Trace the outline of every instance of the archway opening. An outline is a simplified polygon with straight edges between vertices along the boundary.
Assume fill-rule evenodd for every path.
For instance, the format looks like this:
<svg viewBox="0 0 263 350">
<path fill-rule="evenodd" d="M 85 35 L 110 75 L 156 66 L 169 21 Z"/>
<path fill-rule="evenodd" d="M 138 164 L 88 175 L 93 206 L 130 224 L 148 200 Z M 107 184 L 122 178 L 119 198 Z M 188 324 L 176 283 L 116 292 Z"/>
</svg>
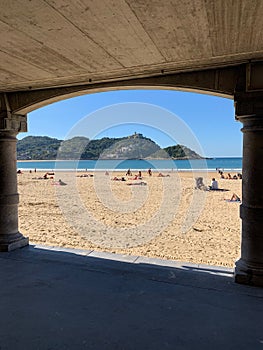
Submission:
<svg viewBox="0 0 263 350">
<path fill-rule="evenodd" d="M 37 180 L 49 169 L 51 173 L 54 167 L 41 169 L 41 162 L 33 166 L 29 163 L 18 163 L 18 167 L 28 169 L 19 177 L 20 207 L 20 231 L 30 237 L 31 242 L 50 245 L 101 250 L 138 255 L 144 255 L 200 263 L 208 263 L 219 265 L 233 266 L 235 260 L 239 257 L 240 235 L 238 203 L 229 203 L 224 199 L 230 199 L 233 193 L 237 193 L 241 198 L 241 180 L 220 179 L 216 168 L 223 168 L 224 173 L 229 173 L 233 176 L 241 169 L 241 136 L 239 124 L 234 121 L 234 114 L 232 101 L 213 96 L 164 90 L 126 90 L 128 91 L 109 92 L 87 95 L 59 102 L 35 111 L 29 115 L 29 134 L 53 137 L 62 140 L 80 119 L 89 115 L 97 116 L 95 112 L 102 108 L 124 102 L 156 105 L 173 113 L 188 126 L 203 148 L 203 157 L 208 157 L 208 174 L 206 186 L 210 185 L 210 180 L 216 176 L 220 188 L 230 190 L 226 192 L 207 192 L 203 210 L 186 232 L 181 232 L 182 218 L 186 217 L 194 192 L 193 177 L 187 169 L 182 169 L 178 164 L 176 171 L 166 168 L 163 174 L 168 175 L 166 186 L 172 185 L 172 178 L 180 182 L 180 198 L 174 220 L 170 220 L 163 230 L 149 240 L 134 246 L 118 247 L 101 245 L 90 241 L 67 223 L 57 202 L 57 187 L 52 185 L 53 178 L 47 181 Z M 133 225 L 155 215 L 153 203 L 158 202 L 164 191 L 160 184 L 164 179 L 157 177 L 160 169 L 156 170 L 150 179 L 145 169 L 141 168 L 143 180 L 149 192 L 146 196 L 149 203 L 138 208 L 133 212 L 126 213 L 105 209 L 105 203 L 98 198 L 94 182 L 95 176 L 78 178 L 78 189 L 82 192 L 81 199 L 92 205 L 88 206 L 97 220 L 117 229 Z M 175 145 L 179 134 L 175 137 L 144 122 L 121 123 L 120 117 L 120 124 L 109 127 L 96 134 L 96 139 L 129 136 L 135 132 L 151 139 L 162 148 Z M 113 191 L 121 203 L 133 194 L 126 183 L 118 182 L 110 182 Z M 79 129 L 81 134 L 75 136 L 95 137 L 86 129 Z M 163 125 L 172 128 L 171 119 L 161 116 Z M 126 169 L 118 169 L 117 177 L 126 176 Z M 140 197 L 142 187 L 136 188 L 133 198 Z M 64 191 L 64 195 L 69 198 L 67 186 L 58 189 Z M 101 119 L 91 118 L 93 122 L 99 123 Z M 90 168 L 89 175 L 97 175 Z M 28 173 L 36 168 L 38 173 Z M 28 136 L 21 134 L 19 138 Z M 59 177 L 65 176 L 60 172 Z M 87 227 L 88 232 L 93 228 Z M 183 145 L 192 148 L 189 144 Z M 110 173 L 110 178 L 115 177 Z M 143 235 L 143 231 L 138 232 Z"/>
</svg>

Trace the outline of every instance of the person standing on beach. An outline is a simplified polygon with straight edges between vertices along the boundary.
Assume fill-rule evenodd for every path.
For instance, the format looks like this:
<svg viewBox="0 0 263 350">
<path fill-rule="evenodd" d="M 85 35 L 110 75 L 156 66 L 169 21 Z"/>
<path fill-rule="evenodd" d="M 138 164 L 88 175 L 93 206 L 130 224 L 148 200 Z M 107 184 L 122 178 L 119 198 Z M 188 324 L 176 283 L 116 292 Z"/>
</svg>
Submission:
<svg viewBox="0 0 263 350">
<path fill-rule="evenodd" d="M 152 171 L 150 167 L 148 170 L 148 175 L 151 176 L 152 176 Z"/>
</svg>

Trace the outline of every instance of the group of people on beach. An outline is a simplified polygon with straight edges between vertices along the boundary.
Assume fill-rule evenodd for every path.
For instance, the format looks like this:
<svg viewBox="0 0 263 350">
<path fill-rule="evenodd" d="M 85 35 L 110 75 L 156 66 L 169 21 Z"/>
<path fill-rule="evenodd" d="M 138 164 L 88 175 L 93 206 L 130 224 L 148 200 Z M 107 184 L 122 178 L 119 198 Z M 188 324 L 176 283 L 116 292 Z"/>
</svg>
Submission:
<svg viewBox="0 0 263 350">
<path fill-rule="evenodd" d="M 133 178 L 128 178 L 128 180 L 142 180 L 142 172 L 140 171 L 139 170 L 137 175 L 136 173 Z M 126 179 L 123 175 L 123 177 L 119 177 L 115 176 L 115 177 L 111 179 L 114 181 L 126 181 Z M 126 177 L 129 176 L 133 176 L 132 173 L 131 169 L 128 169 L 126 173 Z"/>
<path fill-rule="evenodd" d="M 52 170 L 52 172 L 47 172 L 42 176 L 32 178 L 32 179 L 37 180 L 46 180 L 50 179 L 53 180 L 54 178 L 55 174 Z M 52 184 L 52 185 L 65 186 L 68 184 L 66 183 L 60 179 L 57 181 L 53 181 Z M 22 174 L 21 170 L 18 170 L 17 172 L 18 174 Z M 32 173 L 31 169 L 29 172 L 30 173 Z M 35 171 L 36 173 L 36 168 Z"/>
<path fill-rule="evenodd" d="M 130 168 L 129 168 L 126 173 L 126 176 L 132 176 L 132 172 Z M 151 176 L 152 176 L 152 171 L 150 167 L 147 171 L 148 175 Z M 142 176 L 142 172 L 140 171 L 139 170 L 137 175 L 134 175 L 138 177 L 141 178 Z"/>
<path fill-rule="evenodd" d="M 232 180 L 242 179 L 242 174 L 240 173 L 238 173 L 232 176 L 230 173 L 227 173 L 227 175 L 224 174 L 223 170 L 216 168 L 217 171 L 220 176 L 221 179 L 234 179 Z"/>
<path fill-rule="evenodd" d="M 142 171 L 138 171 L 138 173 L 134 175 L 135 176 L 131 178 L 127 178 L 130 180 L 141 180 L 143 178 L 142 173 Z M 115 176 L 112 180 L 117 181 L 126 181 L 125 177 L 123 177 L 119 178 Z M 170 175 L 169 174 L 165 175 L 163 173 L 159 172 L 157 176 L 158 177 L 170 177 Z M 126 173 L 126 177 L 131 176 L 133 176 L 132 172 L 131 169 L 128 169 Z M 153 174 L 151 169 L 150 167 L 147 171 L 148 176 L 153 176 Z M 106 171 L 105 175 L 109 175 L 108 171 L 107 173 Z"/>
<path fill-rule="evenodd" d="M 229 191 L 226 189 L 219 188 L 218 183 L 218 181 L 214 178 L 212 178 L 210 186 L 205 186 L 205 184 L 203 182 L 203 178 L 201 177 L 197 177 L 196 179 L 195 177 L 196 184 L 195 189 L 197 189 L 207 191 Z M 233 193 L 232 197 L 229 199 L 225 199 L 225 201 L 230 202 L 241 202 L 241 200 L 237 194 L 235 193 Z"/>
<path fill-rule="evenodd" d="M 142 180 L 143 178 L 142 171 L 138 171 L 138 173 L 134 175 L 133 174 L 131 170 L 132 169 L 128 169 L 125 175 L 125 176 L 129 178 L 127 179 L 123 176 L 124 177 L 119 177 L 115 176 L 111 179 L 114 181 L 118 181 L 135 180 Z M 165 175 L 163 173 L 159 172 L 157 175 L 157 177 L 170 177 L 170 175 L 169 174 Z M 135 183 L 130 183 L 127 185 L 132 185 L 141 184 L 145 185 L 148 183 L 144 182 L 133 182 Z M 149 177 L 153 176 L 152 170 L 150 167 L 147 171 L 147 173 Z M 106 171 L 105 175 L 109 175 L 108 171 L 107 173 Z M 132 176 L 134 177 L 131 177 Z"/>
<path fill-rule="evenodd" d="M 17 174 L 23 174 L 22 170 L 20 169 L 18 169 L 17 172 Z M 35 167 L 34 171 L 36 174 L 37 171 Z M 29 172 L 30 173 L 34 172 L 30 169 Z"/>
</svg>

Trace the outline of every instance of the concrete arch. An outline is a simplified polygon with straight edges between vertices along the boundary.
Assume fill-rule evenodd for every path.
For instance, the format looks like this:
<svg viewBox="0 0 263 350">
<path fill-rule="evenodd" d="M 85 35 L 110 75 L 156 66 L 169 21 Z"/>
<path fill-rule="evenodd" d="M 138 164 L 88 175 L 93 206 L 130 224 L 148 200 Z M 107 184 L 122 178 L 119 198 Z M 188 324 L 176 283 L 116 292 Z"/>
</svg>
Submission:
<svg viewBox="0 0 263 350">
<path fill-rule="evenodd" d="M 29 91 L 11 92 L 7 93 L 9 103 L 12 113 L 24 115 L 34 110 L 55 102 L 70 98 L 92 93 L 120 90 L 137 89 L 162 89 L 177 90 L 204 93 L 229 98 L 233 98 L 234 93 L 239 75 L 240 70 L 240 66 L 232 66 L 234 67 L 204 70 L 195 72 L 189 72 L 179 73 L 149 77 L 114 81 L 100 82 L 90 82 L 87 84 L 60 87 L 40 90 Z"/>
</svg>

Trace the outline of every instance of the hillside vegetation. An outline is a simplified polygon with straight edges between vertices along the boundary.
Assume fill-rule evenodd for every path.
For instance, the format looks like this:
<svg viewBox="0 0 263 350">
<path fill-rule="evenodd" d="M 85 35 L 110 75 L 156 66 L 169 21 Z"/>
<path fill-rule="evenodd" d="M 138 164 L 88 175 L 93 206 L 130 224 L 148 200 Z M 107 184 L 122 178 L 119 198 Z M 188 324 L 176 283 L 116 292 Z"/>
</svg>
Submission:
<svg viewBox="0 0 263 350">
<path fill-rule="evenodd" d="M 192 150 L 182 145 L 178 145 L 167 147 L 163 149 L 153 141 L 140 134 L 134 134 L 130 136 L 121 138 L 105 138 L 94 140 L 90 140 L 85 137 L 75 137 L 65 141 L 45 136 L 30 136 L 18 141 L 17 148 L 17 160 L 35 160 L 70 159 L 90 160 L 103 159 L 135 159 L 156 158 L 193 159 L 203 158 Z"/>
</svg>

